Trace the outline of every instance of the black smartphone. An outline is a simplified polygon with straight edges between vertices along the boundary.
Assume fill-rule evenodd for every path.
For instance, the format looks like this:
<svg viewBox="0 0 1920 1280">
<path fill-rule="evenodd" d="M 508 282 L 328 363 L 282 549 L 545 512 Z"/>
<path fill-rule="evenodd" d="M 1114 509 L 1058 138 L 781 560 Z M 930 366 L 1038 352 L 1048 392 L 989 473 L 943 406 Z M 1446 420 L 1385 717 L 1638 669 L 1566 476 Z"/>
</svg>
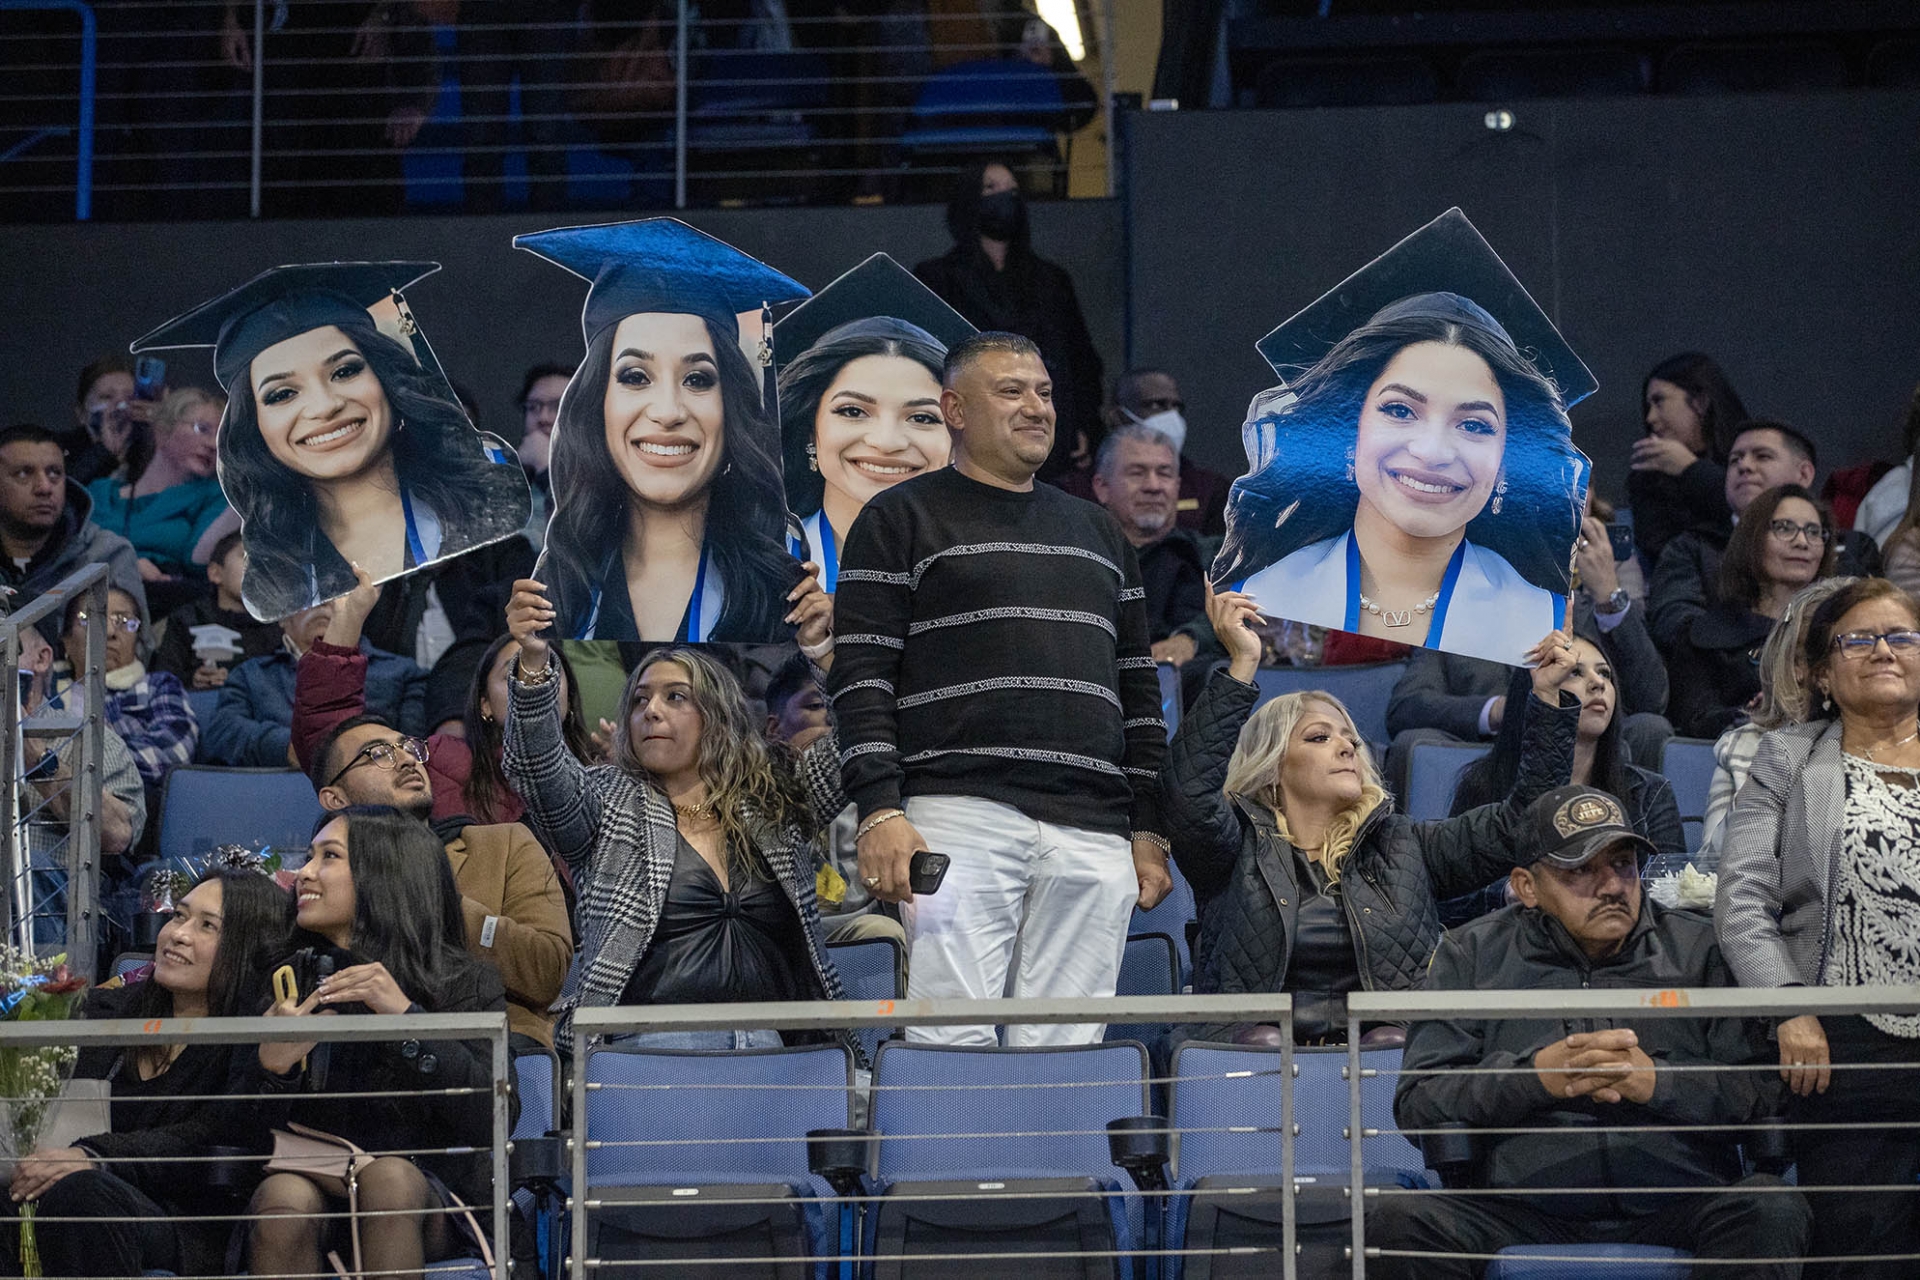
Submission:
<svg viewBox="0 0 1920 1280">
<path fill-rule="evenodd" d="M 1632 527 L 1626 524 L 1610 523 L 1606 527 L 1613 558 L 1616 563 L 1625 562 L 1634 555 L 1634 545 Z"/>
<path fill-rule="evenodd" d="M 141 356 L 135 362 L 135 398 L 144 401 L 154 401 L 159 399 L 165 390 L 167 365 L 163 358 L 151 356 Z"/>
<path fill-rule="evenodd" d="M 938 891 L 950 864 L 950 858 L 946 855 L 922 849 L 914 852 L 910 862 L 909 887 L 914 895 L 932 894 Z"/>
</svg>

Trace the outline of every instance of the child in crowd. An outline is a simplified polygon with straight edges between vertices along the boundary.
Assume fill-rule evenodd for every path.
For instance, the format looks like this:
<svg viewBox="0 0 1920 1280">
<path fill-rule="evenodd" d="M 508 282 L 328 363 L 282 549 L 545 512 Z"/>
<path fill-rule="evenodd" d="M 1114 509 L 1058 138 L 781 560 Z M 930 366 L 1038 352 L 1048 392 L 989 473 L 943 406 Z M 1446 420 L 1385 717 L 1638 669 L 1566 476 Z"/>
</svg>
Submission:
<svg viewBox="0 0 1920 1280">
<path fill-rule="evenodd" d="M 281 631 L 274 623 L 257 621 L 245 609 L 241 595 L 247 560 L 240 531 L 233 531 L 217 542 L 207 567 L 207 577 L 214 590 L 211 598 L 201 597 L 174 610 L 163 624 L 164 631 L 153 655 L 152 669 L 173 674 L 189 689 L 199 691 L 222 687 L 231 669 L 243 661 L 275 651 L 281 645 Z"/>
</svg>

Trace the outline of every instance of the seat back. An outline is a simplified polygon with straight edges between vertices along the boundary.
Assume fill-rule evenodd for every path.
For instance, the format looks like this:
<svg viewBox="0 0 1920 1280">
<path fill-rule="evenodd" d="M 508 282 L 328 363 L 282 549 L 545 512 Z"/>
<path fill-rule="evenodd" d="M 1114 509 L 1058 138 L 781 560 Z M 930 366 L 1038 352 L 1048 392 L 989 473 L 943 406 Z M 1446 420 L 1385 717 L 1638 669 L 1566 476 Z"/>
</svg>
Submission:
<svg viewBox="0 0 1920 1280">
<path fill-rule="evenodd" d="M 537 1137 L 559 1127 L 558 1095 L 557 1088 L 559 1065 L 557 1056 L 550 1051 L 535 1053 L 523 1053 L 513 1057 L 514 1086 L 519 1098 L 519 1114 L 511 1135 L 513 1139 Z"/>
<path fill-rule="evenodd" d="M 848 1127 L 852 1061 L 839 1045 L 732 1051 L 623 1049 L 617 1044 L 593 1049 L 586 1062 L 588 1089 L 586 1137 L 598 1145 L 588 1150 L 588 1178 L 591 1185 L 634 1185 L 662 1182 L 808 1181 L 806 1134 L 811 1129 Z"/>
<path fill-rule="evenodd" d="M 1018 59 L 982 59 L 953 64 L 936 72 L 925 82 L 911 111 L 921 124 L 944 124 L 976 117 L 993 117 L 997 123 L 1008 125 L 1035 125 L 1050 128 L 1064 106 L 1059 80 L 1051 69 Z"/>
<path fill-rule="evenodd" d="M 1706 739 L 1675 738 L 1668 741 L 1662 754 L 1661 771 L 1673 788 L 1676 804 L 1686 830 L 1689 853 L 1698 848 L 1712 780 L 1716 767 L 1713 741 Z"/>
<path fill-rule="evenodd" d="M 877 1002 L 904 998 L 904 952 L 896 938 L 879 937 L 828 943 L 827 956 L 838 972 L 847 999 Z M 892 1033 L 892 1027 L 866 1027 L 857 1029 L 856 1034 L 870 1060 L 880 1043 Z"/>
<path fill-rule="evenodd" d="M 1489 744 L 1477 743 L 1419 742 L 1410 751 L 1408 792 L 1403 802 L 1403 811 L 1416 820 L 1444 819 L 1451 811 L 1459 778 L 1466 768 L 1491 750 Z"/>
<path fill-rule="evenodd" d="M 1214 1174 L 1247 1173 L 1283 1176 L 1281 1131 L 1282 1109 L 1281 1051 L 1192 1041 L 1182 1044 L 1173 1055 L 1170 1118 L 1173 1129 L 1173 1176 L 1183 1183 Z"/>
<path fill-rule="evenodd" d="M 1170 996 L 1179 993 L 1180 976 L 1178 951 L 1173 939 L 1164 933 L 1130 934 L 1127 941 L 1116 989 L 1116 996 Z M 1104 1038 L 1111 1041 L 1133 1040 L 1152 1045 L 1172 1031 L 1170 1024 L 1122 1023 L 1108 1025 Z"/>
<path fill-rule="evenodd" d="M 163 789 L 157 854 L 163 859 L 206 855 L 216 846 L 232 843 L 254 848 L 265 844 L 281 850 L 305 850 L 321 808 L 309 778 L 297 770 L 181 765 L 169 772 Z"/>
<path fill-rule="evenodd" d="M 1407 665 L 1402 661 L 1334 666 L 1261 668 L 1256 675 L 1260 704 L 1288 692 L 1323 691 L 1340 700 L 1348 709 L 1363 739 L 1372 745 L 1388 741 L 1386 722 L 1387 708 L 1394 688 Z"/>
<path fill-rule="evenodd" d="M 1118 1041 L 1058 1048 L 953 1047 L 894 1042 L 883 1044 L 875 1061 L 871 1127 L 881 1134 L 875 1172 L 884 1180 L 990 1178 L 1121 1177 L 1111 1162 L 1105 1127 L 1114 1118 L 1144 1114 L 1148 1108 L 1146 1048 L 1136 1042 Z"/>
<path fill-rule="evenodd" d="M 1349 1059 L 1346 1048 L 1296 1049 L 1294 1119 L 1299 1130 L 1295 1150 L 1296 1174 L 1345 1179 L 1350 1175 L 1350 1103 L 1348 1074 Z M 1416 1144 L 1397 1133 L 1392 1104 L 1403 1052 L 1398 1047 L 1362 1051 L 1361 1126 L 1378 1132 L 1376 1137 L 1363 1137 L 1363 1167 L 1369 1182 L 1386 1181 L 1403 1172 L 1418 1176 L 1425 1169 L 1425 1159 Z"/>
<path fill-rule="evenodd" d="M 1174 862 L 1169 860 L 1172 888 L 1164 899 L 1151 910 L 1134 909 L 1128 936 L 1159 933 L 1173 940 L 1178 964 L 1175 991 L 1181 991 L 1191 982 L 1193 966 L 1188 937 L 1188 926 L 1197 919 L 1196 900 L 1191 886 Z"/>
</svg>

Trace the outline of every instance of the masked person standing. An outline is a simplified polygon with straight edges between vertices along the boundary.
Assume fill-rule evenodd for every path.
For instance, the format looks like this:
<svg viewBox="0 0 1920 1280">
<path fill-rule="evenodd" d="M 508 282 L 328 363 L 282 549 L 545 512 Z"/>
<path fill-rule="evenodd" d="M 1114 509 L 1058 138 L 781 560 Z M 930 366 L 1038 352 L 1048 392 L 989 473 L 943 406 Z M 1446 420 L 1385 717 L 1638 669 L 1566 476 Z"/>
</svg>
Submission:
<svg viewBox="0 0 1920 1280">
<path fill-rule="evenodd" d="M 1033 253 L 1026 204 L 1012 170 L 1002 162 L 971 166 L 958 176 L 946 223 L 956 243 L 945 255 L 916 264 L 912 274 L 980 330 L 1016 333 L 1031 340 L 1043 351 L 1053 381 L 1058 424 L 1051 450 L 1037 477 L 1048 482 L 1070 468 L 1077 440 L 1096 441 L 1101 433 L 1100 410 L 1104 373 L 1075 294 L 1072 278 L 1064 268 Z"/>
</svg>

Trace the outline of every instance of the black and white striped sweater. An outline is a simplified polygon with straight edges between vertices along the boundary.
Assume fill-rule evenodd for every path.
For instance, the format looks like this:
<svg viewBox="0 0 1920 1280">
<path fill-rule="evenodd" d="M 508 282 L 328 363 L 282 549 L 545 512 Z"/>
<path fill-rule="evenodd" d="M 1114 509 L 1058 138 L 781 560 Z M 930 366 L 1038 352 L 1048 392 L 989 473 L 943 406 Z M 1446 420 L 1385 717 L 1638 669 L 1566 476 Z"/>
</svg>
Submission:
<svg viewBox="0 0 1920 1280">
<path fill-rule="evenodd" d="M 836 656 L 829 683 L 840 737 L 844 785 L 864 815 L 917 795 L 963 795 L 1004 802 L 1035 820 L 1108 833 L 1159 832 L 1157 775 L 1166 743 L 1135 550 L 1103 509 L 1045 484 L 1023 493 L 986 485 L 949 468 L 896 485 L 870 501 L 851 529 L 840 562 L 835 603 Z"/>
</svg>

